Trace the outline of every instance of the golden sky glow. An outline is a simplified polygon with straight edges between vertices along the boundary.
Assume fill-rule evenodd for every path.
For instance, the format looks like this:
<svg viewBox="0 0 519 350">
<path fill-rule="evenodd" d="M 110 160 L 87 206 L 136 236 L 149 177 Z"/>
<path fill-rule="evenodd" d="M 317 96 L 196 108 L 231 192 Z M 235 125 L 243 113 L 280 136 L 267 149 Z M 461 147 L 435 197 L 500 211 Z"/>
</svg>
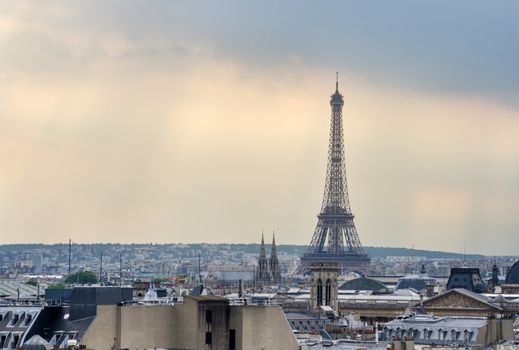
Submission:
<svg viewBox="0 0 519 350">
<path fill-rule="evenodd" d="M 0 5 L 0 239 L 1 243 L 30 242 L 64 242 L 70 237 L 77 242 L 257 242 L 261 232 L 275 230 L 278 243 L 308 244 L 315 227 L 324 185 L 329 122 L 329 95 L 333 92 L 335 69 L 341 70 L 340 89 L 346 99 L 344 108 L 348 182 L 352 207 L 362 244 L 373 246 L 398 246 L 461 251 L 466 244 L 468 251 L 490 254 L 514 254 L 519 224 L 519 106 L 508 101 L 509 93 L 499 96 L 461 89 L 418 88 L 410 83 L 381 81 L 339 60 L 335 65 L 310 63 L 303 48 L 294 48 L 281 59 L 269 61 L 271 47 L 265 48 L 265 63 L 243 55 L 243 50 L 220 52 L 212 38 L 201 34 L 195 40 L 186 32 L 155 28 L 145 36 L 135 35 L 120 20 L 132 14 L 113 15 L 113 23 L 96 22 L 89 26 L 86 19 L 100 3 L 86 9 L 65 2 L 45 7 L 36 2 L 18 2 Z"/>
</svg>

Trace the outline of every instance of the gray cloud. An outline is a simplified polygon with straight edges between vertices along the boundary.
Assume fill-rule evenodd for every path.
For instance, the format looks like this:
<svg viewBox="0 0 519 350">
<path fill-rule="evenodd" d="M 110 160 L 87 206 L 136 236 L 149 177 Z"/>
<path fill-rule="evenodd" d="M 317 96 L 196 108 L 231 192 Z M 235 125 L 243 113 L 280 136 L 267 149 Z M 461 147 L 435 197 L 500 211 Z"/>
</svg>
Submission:
<svg viewBox="0 0 519 350">
<path fill-rule="evenodd" d="M 519 25 L 516 20 L 519 4 L 510 0 L 491 4 L 485 1 L 383 2 L 332 1 L 325 4 L 308 1 L 299 1 L 260 3 L 221 1 L 216 4 L 198 1 L 182 2 L 159 1 L 142 3 L 137 1 L 61 3 L 64 10 L 56 15 L 32 14 L 41 21 L 50 20 L 61 32 L 80 30 L 101 41 L 115 32 L 130 43 L 140 43 L 123 54 L 130 56 L 146 55 L 153 56 L 174 53 L 184 53 L 194 46 L 204 47 L 214 54 L 223 55 L 247 65 L 285 65 L 295 56 L 305 65 L 335 70 L 352 71 L 376 83 L 447 93 L 453 92 L 481 94 L 504 102 L 513 102 L 519 92 L 519 44 Z M 32 40 L 26 46 L 37 50 L 38 44 Z M 164 46 L 156 45 L 162 38 Z"/>
<path fill-rule="evenodd" d="M 519 25 L 516 19 L 519 3 L 511 1 L 489 3 L 485 1 L 466 1 L 456 2 L 444 1 L 424 2 L 332 1 L 325 4 L 307 1 L 260 3 L 221 1 L 216 5 L 205 2 L 158 2 L 152 3 L 127 2 L 96 5 L 89 3 L 79 10 L 84 21 L 106 30 L 116 27 L 132 38 L 141 38 L 160 34 L 209 47 L 217 53 L 251 64 L 267 65 L 286 64 L 291 57 L 297 57 L 306 65 L 353 71 L 377 83 L 442 92 L 474 93 L 505 101 L 511 101 L 519 91 L 519 67 L 516 59 L 519 55 Z"/>
</svg>

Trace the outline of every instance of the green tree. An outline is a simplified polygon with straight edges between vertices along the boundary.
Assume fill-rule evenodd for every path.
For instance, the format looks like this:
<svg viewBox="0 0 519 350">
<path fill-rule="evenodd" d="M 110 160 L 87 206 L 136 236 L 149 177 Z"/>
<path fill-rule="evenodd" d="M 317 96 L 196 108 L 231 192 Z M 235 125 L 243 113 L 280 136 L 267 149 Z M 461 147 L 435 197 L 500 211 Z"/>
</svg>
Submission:
<svg viewBox="0 0 519 350">
<path fill-rule="evenodd" d="M 37 287 L 37 282 L 33 280 L 29 280 L 24 283 L 31 286 Z"/>
<path fill-rule="evenodd" d="M 97 283 L 97 279 L 96 274 L 90 271 L 81 271 L 72 274 L 67 277 L 64 282 L 66 284 L 93 284 Z"/>
</svg>

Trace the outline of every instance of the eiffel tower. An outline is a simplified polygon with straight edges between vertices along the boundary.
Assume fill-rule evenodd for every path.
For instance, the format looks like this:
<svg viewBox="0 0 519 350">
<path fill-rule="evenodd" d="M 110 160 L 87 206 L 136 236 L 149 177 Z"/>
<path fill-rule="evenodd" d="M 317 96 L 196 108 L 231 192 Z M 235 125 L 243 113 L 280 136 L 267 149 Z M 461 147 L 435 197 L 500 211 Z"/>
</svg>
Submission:
<svg viewBox="0 0 519 350">
<path fill-rule="evenodd" d="M 339 92 L 338 85 L 338 74 L 337 72 L 336 91 L 331 97 L 331 123 L 327 170 L 324 194 L 321 210 L 318 216 L 318 222 L 309 247 L 300 262 L 307 271 L 313 263 L 338 262 L 343 272 L 350 271 L 358 271 L 365 272 L 369 267 L 370 261 L 361 244 L 353 221 L 354 217 L 351 210 L 347 188 L 343 134 L 342 109 L 344 104 L 343 97 Z"/>
</svg>

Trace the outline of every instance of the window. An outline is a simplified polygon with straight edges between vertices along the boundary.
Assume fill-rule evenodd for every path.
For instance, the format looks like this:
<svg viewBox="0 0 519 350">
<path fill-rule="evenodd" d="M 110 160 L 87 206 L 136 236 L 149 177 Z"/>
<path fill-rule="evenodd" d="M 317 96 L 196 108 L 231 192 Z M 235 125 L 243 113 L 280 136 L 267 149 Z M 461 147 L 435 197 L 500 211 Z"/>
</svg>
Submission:
<svg viewBox="0 0 519 350">
<path fill-rule="evenodd" d="M 212 323 L 213 314 L 213 310 L 206 310 L 206 322 L 208 323 Z"/>
<path fill-rule="evenodd" d="M 429 334 L 429 330 L 426 328 L 424 328 L 423 331 L 423 339 L 428 339 Z"/>
<path fill-rule="evenodd" d="M 24 321 L 24 325 L 27 326 L 31 323 L 32 319 L 32 314 L 26 314 L 26 317 Z"/>
<path fill-rule="evenodd" d="M 323 305 L 323 286 L 322 281 L 323 280 L 319 279 L 317 281 L 317 290 L 316 294 L 317 300 L 317 306 L 319 306 Z"/>
<path fill-rule="evenodd" d="M 234 329 L 230 329 L 229 334 L 229 350 L 235 350 L 236 348 L 236 330 Z"/>
<path fill-rule="evenodd" d="M 18 343 L 20 339 L 20 335 L 18 334 L 14 334 L 13 337 L 13 347 L 16 348 L 18 347 Z"/>
<path fill-rule="evenodd" d="M 205 344 L 210 344 L 208 345 L 212 344 L 212 332 L 206 332 L 205 337 Z"/>
<path fill-rule="evenodd" d="M 331 303 L 331 282 L 329 278 L 326 282 L 325 297 L 325 305 L 329 306 Z"/>
<path fill-rule="evenodd" d="M 17 314 L 13 314 L 10 324 L 12 326 L 16 325 L 17 324 L 19 319 L 19 315 Z"/>
<path fill-rule="evenodd" d="M 470 341 L 472 338 L 472 336 L 473 332 L 471 332 L 467 329 L 465 329 L 464 333 L 464 337 L 466 341 Z"/>
<path fill-rule="evenodd" d="M 460 335 L 460 332 L 456 330 L 452 330 L 451 333 L 451 340 L 458 340 Z"/>
<path fill-rule="evenodd" d="M 470 331 L 468 335 L 468 341 L 471 341 L 473 337 L 474 333 L 473 331 Z"/>
<path fill-rule="evenodd" d="M 415 331 L 414 329 L 413 335 L 413 339 L 419 339 L 420 335 L 420 332 L 417 328 Z"/>
</svg>

